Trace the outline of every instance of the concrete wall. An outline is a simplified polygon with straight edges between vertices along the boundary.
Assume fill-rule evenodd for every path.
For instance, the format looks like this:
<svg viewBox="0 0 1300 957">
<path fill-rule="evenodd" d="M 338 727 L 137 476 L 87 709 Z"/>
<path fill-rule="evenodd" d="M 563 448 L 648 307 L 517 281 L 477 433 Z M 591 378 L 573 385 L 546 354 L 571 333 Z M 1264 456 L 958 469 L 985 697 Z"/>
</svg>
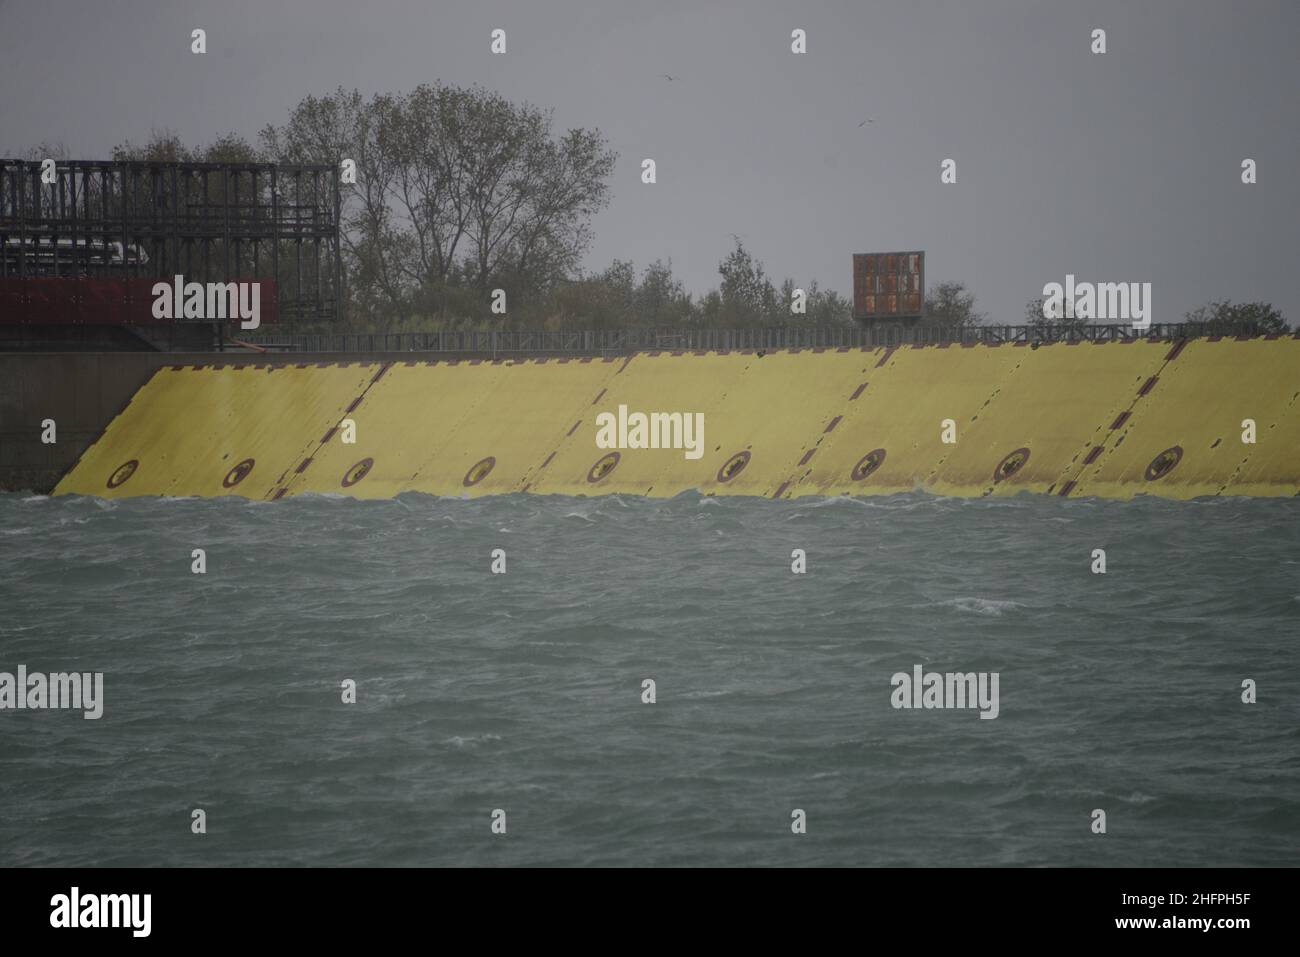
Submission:
<svg viewBox="0 0 1300 957">
<path fill-rule="evenodd" d="M 313 362 L 304 357 L 198 368 L 167 361 L 56 490 L 105 496 L 237 494 L 261 500 L 314 491 L 381 499 L 411 489 L 447 496 L 513 492 L 671 496 L 684 490 L 772 497 L 882 494 L 921 488 L 958 497 L 1031 492 L 1125 498 L 1141 493 L 1180 498 L 1222 494 L 1297 495 L 1300 485 L 1300 339 L 990 345 L 678 354 L 645 353 L 613 358 Z M 622 448 L 615 454 L 596 447 L 597 415 L 624 405 L 632 412 L 704 413 L 703 455 L 691 460 L 679 449 Z M 1243 420 L 1255 422 L 1256 443 L 1242 442 Z M 342 441 L 346 418 L 356 423 L 356 444 Z M 943 441 L 945 419 L 957 441 Z"/>
<path fill-rule="evenodd" d="M 87 353 L 43 354 L 0 353 L 0 489 L 49 491 L 75 460 L 92 443 L 158 366 L 155 356 L 145 353 L 120 353 L 104 355 Z M 41 444 L 41 422 L 52 418 L 56 425 L 56 444 Z"/>
</svg>

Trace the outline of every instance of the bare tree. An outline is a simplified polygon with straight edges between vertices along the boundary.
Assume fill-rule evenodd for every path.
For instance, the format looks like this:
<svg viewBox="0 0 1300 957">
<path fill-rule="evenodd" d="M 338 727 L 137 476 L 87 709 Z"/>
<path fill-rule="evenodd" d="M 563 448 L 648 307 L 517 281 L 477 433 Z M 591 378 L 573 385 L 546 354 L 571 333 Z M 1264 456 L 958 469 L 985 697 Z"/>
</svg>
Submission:
<svg viewBox="0 0 1300 957">
<path fill-rule="evenodd" d="M 538 291 L 574 270 L 588 246 L 590 217 L 608 202 L 608 181 L 616 157 L 598 131 L 575 129 L 553 138 L 551 114 L 477 87 L 464 88 L 439 84 L 425 84 L 404 95 L 380 94 L 365 102 L 358 92 L 341 90 L 323 99 L 309 97 L 297 106 L 285 126 L 264 129 L 262 138 L 269 154 L 286 161 L 336 162 L 347 157 L 356 162 L 357 184 L 346 190 L 345 247 L 361 288 L 377 288 L 389 305 L 436 300 L 449 288 L 467 283 L 482 292 L 496 285 Z"/>
</svg>

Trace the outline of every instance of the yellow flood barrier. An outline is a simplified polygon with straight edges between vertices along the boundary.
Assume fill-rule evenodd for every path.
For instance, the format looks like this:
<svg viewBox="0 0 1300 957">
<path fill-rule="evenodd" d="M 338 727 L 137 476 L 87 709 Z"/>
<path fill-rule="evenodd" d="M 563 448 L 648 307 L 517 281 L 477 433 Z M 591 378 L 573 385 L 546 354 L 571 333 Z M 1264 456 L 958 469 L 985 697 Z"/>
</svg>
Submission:
<svg viewBox="0 0 1300 957">
<path fill-rule="evenodd" d="M 642 353 L 621 357 L 290 364 L 252 363 L 164 368 L 154 375 L 59 484 L 54 494 L 243 496 L 271 500 L 307 492 L 383 499 L 409 490 L 454 497 L 517 492 L 586 495 L 618 493 L 663 497 L 694 489 L 707 494 L 777 497 L 883 494 L 920 489 L 957 497 L 1030 492 L 1069 496 L 1297 495 L 1300 485 L 1300 339 L 1272 339 L 901 347 L 718 353 Z M 655 439 L 698 439 L 695 447 L 597 447 L 601 415 L 625 421 L 639 413 L 663 423 Z M 699 415 L 703 434 L 687 431 Z"/>
</svg>

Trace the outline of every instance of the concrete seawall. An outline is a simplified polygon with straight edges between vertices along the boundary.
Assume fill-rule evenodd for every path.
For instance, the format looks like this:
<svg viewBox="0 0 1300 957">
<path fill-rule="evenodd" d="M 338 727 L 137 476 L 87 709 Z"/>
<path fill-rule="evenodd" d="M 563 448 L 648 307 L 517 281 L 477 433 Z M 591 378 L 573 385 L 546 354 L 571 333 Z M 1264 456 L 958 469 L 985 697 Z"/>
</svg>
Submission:
<svg viewBox="0 0 1300 957">
<path fill-rule="evenodd" d="M 313 361 L 307 357 L 193 362 L 155 355 L 159 367 L 60 482 L 55 494 L 244 496 L 263 500 L 314 491 L 383 499 L 407 490 L 458 496 L 514 492 L 670 496 L 685 490 L 771 497 L 884 494 L 920 488 L 958 497 L 1029 492 L 1126 498 L 1142 493 L 1183 499 L 1205 495 L 1293 496 L 1300 489 L 1300 339 L 1276 338 L 913 347 L 676 354 L 654 352 L 607 358 Z M 704 413 L 703 455 L 690 460 L 681 449 L 597 448 L 596 415 L 623 406 L 632 412 Z M 103 410 L 124 386 L 101 381 L 97 401 Z M 1253 420 L 1256 442 L 1243 442 L 1243 420 Z M 355 424 L 356 443 L 345 443 L 345 419 Z"/>
</svg>

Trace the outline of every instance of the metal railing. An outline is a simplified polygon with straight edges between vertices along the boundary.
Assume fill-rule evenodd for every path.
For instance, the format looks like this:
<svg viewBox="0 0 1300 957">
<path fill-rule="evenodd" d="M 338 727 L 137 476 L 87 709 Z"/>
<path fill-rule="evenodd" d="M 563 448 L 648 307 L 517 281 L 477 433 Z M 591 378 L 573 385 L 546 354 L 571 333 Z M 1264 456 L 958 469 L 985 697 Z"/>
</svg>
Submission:
<svg viewBox="0 0 1300 957">
<path fill-rule="evenodd" d="M 959 327 L 924 325 L 875 325 L 868 327 L 809 327 L 718 329 L 634 329 L 567 331 L 516 330 L 484 331 L 444 331 L 401 333 L 277 333 L 270 331 L 258 336 L 240 336 L 241 340 L 272 351 L 319 352 L 403 352 L 468 353 L 493 356 L 511 354 L 604 355 L 646 351 L 761 351 L 800 348 L 870 347 L 911 345 L 1126 341 L 1139 338 L 1176 339 L 1211 335 L 1252 337 L 1266 334 L 1266 329 L 1250 327 L 1225 328 L 1206 323 L 1151 324 L 1147 329 L 1135 331 L 1129 326 L 1110 324 L 1083 326 L 976 325 Z"/>
</svg>

